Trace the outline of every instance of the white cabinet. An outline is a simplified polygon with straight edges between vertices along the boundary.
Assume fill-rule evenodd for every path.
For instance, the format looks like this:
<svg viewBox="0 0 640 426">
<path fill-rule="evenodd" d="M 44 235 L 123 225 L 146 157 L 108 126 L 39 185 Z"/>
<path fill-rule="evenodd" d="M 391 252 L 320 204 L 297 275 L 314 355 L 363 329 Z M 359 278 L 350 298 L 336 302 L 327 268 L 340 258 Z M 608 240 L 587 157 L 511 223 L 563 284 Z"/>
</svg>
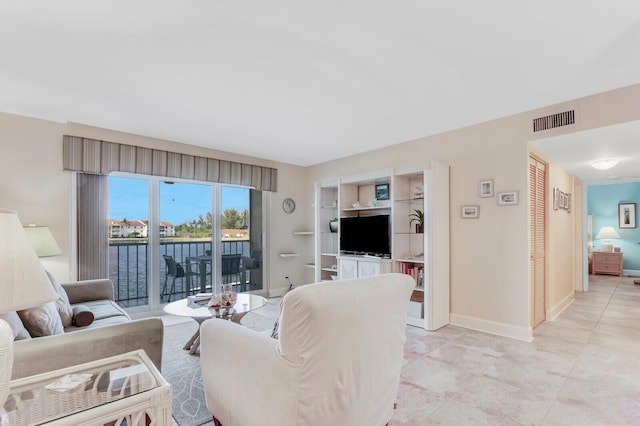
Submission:
<svg viewBox="0 0 640 426">
<path fill-rule="evenodd" d="M 381 267 L 381 263 L 377 262 L 359 261 L 358 264 L 358 276 L 359 278 L 378 275 L 382 272 Z M 384 264 L 390 266 L 390 260 Z M 384 272 L 390 272 L 390 267 L 389 270 Z"/>
<path fill-rule="evenodd" d="M 390 273 L 392 269 L 392 263 L 391 259 L 387 259 L 362 256 L 339 256 L 338 259 L 339 274 L 338 279 L 352 279 L 378 275 L 382 273 Z"/>
<path fill-rule="evenodd" d="M 339 274 L 338 278 L 343 280 L 346 279 L 354 279 L 358 277 L 358 264 L 357 260 L 340 258 L 338 261 L 339 265 Z"/>
</svg>

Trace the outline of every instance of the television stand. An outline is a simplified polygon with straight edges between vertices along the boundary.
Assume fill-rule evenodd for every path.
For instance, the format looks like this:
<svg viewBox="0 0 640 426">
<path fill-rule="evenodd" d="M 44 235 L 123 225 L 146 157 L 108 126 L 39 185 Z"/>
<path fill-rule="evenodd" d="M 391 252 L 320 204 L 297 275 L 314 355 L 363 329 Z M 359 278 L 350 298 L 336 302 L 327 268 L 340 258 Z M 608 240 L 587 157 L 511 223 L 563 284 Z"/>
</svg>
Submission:
<svg viewBox="0 0 640 426">
<path fill-rule="evenodd" d="M 377 256 L 362 254 L 364 255 L 349 255 L 341 254 L 338 258 L 338 272 L 340 280 L 359 278 L 387 273 L 391 272 L 392 261 L 388 258 L 384 258 Z"/>
</svg>

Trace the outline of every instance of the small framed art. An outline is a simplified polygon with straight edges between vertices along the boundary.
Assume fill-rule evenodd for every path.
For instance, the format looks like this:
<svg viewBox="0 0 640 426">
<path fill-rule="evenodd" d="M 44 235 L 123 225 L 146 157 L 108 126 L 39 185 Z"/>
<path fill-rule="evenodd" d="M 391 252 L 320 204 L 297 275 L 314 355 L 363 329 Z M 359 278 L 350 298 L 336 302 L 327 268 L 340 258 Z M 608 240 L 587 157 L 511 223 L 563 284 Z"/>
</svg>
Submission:
<svg viewBox="0 0 640 426">
<path fill-rule="evenodd" d="M 479 197 L 483 198 L 486 197 L 493 197 L 494 194 L 493 189 L 493 179 L 488 179 L 484 180 L 479 181 Z"/>
<path fill-rule="evenodd" d="M 375 191 L 376 197 L 374 197 L 378 200 L 389 200 L 389 184 L 379 184 L 375 186 Z"/>
<path fill-rule="evenodd" d="M 636 229 L 636 203 L 618 203 L 619 217 L 619 229 Z"/>
<path fill-rule="evenodd" d="M 518 203 L 519 194 L 518 191 L 511 191 L 509 192 L 503 192 L 498 194 L 498 204 L 501 205 L 517 205 Z"/>
<path fill-rule="evenodd" d="M 475 205 L 471 206 L 462 206 L 461 211 L 462 218 L 468 219 L 473 218 L 478 218 L 479 216 L 479 206 Z"/>
</svg>

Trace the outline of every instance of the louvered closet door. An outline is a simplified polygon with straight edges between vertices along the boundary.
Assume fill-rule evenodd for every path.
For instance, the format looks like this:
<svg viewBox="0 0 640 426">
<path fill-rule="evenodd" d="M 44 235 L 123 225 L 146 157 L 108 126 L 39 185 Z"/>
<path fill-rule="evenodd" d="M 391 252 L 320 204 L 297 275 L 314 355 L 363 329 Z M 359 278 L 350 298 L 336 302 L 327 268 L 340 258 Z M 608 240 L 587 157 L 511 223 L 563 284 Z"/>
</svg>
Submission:
<svg viewBox="0 0 640 426">
<path fill-rule="evenodd" d="M 534 328 L 536 327 L 546 319 L 545 302 L 545 221 L 546 165 L 531 156 L 529 162 L 530 186 L 529 190 L 530 202 L 530 229 L 531 235 L 530 242 L 530 274 L 533 306 L 531 311 L 532 315 L 531 321 Z"/>
</svg>

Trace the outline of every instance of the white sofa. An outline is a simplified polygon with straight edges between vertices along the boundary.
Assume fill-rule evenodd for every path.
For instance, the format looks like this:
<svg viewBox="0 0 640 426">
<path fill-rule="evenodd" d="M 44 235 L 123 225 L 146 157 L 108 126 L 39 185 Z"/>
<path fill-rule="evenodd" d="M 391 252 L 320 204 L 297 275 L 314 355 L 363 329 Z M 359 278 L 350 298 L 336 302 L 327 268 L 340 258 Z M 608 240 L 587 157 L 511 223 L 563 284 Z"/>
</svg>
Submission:
<svg viewBox="0 0 640 426">
<path fill-rule="evenodd" d="M 367 278 L 311 284 L 294 289 L 283 298 L 279 323 L 279 338 L 274 339 L 229 321 L 209 320 L 201 325 L 201 365 L 208 408 L 215 420 L 225 426 L 311 426 L 330 425 L 353 426 L 383 426 L 391 419 L 397 394 L 404 351 L 407 308 L 415 283 L 410 277 L 402 274 L 385 274 Z"/>
</svg>

